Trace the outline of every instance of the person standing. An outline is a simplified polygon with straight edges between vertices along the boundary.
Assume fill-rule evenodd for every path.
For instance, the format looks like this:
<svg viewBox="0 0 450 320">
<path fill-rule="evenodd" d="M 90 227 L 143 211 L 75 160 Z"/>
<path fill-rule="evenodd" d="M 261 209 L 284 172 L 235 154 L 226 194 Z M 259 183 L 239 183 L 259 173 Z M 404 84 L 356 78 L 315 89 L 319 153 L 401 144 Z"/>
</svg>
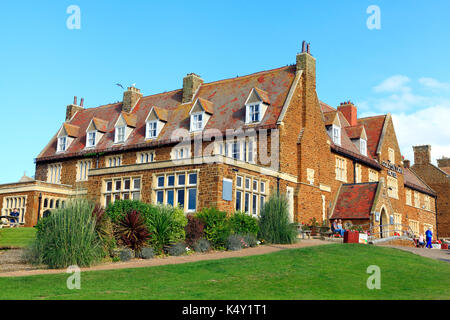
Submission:
<svg viewBox="0 0 450 320">
<path fill-rule="evenodd" d="M 431 249 L 432 247 L 431 240 L 432 242 L 432 233 L 431 228 L 428 228 L 428 229 L 425 234 L 426 236 L 426 243 L 427 241 L 426 248 L 427 248 Z"/>
</svg>

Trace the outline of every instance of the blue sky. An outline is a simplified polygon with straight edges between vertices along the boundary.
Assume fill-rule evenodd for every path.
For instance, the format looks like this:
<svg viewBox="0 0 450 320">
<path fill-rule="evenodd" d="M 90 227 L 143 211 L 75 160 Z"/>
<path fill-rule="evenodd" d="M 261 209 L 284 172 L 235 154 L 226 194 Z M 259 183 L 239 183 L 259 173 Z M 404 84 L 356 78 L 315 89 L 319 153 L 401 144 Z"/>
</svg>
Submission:
<svg viewBox="0 0 450 320">
<path fill-rule="evenodd" d="M 311 52 L 317 59 L 317 89 L 320 99 L 334 107 L 346 99 L 357 103 L 361 116 L 391 112 L 397 125 L 397 134 L 404 154 L 411 159 L 411 145 L 432 144 L 432 157 L 450 156 L 450 64 L 449 60 L 450 1 L 374 0 L 342 1 L 203 1 L 199 0 L 187 1 L 81 1 L 17 1 L 0 2 L 0 114 L 2 121 L 0 132 L 5 139 L 1 139 L 0 183 L 17 181 L 25 170 L 29 176 L 34 174 L 34 159 L 64 122 L 66 105 L 72 103 L 74 95 L 85 98 L 85 106 L 92 107 L 121 100 L 122 92 L 116 83 L 126 86 L 134 83 L 146 95 L 181 88 L 183 76 L 194 71 L 208 82 L 292 64 L 304 38 L 311 43 Z M 67 7 L 77 5 L 81 10 L 81 30 L 70 30 L 66 27 Z M 370 4 L 379 6 L 381 14 L 381 30 L 368 30 L 366 23 L 370 15 L 365 12 Z"/>
</svg>

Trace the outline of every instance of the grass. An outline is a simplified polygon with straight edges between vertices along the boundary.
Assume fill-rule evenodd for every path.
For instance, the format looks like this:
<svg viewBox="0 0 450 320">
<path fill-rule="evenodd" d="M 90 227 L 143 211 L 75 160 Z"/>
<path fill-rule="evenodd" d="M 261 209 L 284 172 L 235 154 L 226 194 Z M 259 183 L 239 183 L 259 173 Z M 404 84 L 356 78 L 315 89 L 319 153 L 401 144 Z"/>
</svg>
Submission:
<svg viewBox="0 0 450 320">
<path fill-rule="evenodd" d="M 68 274 L 45 275 L 17 278 L 0 278 L 0 299 L 190 299 L 284 299 L 450 299 L 450 265 L 445 262 L 433 260 L 395 249 L 362 245 L 333 244 L 329 245 L 282 251 L 265 255 L 145 268 L 87 272 L 81 274 L 81 290 L 68 290 L 66 286 Z M 369 275 L 366 271 L 369 265 L 378 265 L 381 269 L 381 290 L 367 290 L 366 282 Z"/>
<path fill-rule="evenodd" d="M 27 246 L 31 243 L 35 236 L 36 230 L 33 228 L 9 228 L 5 229 L 0 229 L 0 248 L 7 248 L 11 247 L 18 248 L 22 248 Z"/>
</svg>

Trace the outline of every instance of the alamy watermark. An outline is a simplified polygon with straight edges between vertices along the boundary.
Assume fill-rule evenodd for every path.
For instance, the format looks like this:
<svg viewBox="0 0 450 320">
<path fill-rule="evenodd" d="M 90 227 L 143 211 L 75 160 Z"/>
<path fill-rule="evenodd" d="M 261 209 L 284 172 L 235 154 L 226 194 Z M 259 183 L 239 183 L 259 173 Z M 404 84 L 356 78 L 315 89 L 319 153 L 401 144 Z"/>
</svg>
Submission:
<svg viewBox="0 0 450 320">
<path fill-rule="evenodd" d="M 368 289 L 372 290 L 375 289 L 381 289 L 381 270 L 379 266 L 375 265 L 372 265 L 367 268 L 366 273 L 371 274 L 368 278 L 366 284 Z"/>
<path fill-rule="evenodd" d="M 368 29 L 371 30 L 380 30 L 381 28 L 381 11 L 379 6 L 375 5 L 371 5 L 367 8 L 366 13 L 370 15 L 367 20 L 366 24 Z"/>
<path fill-rule="evenodd" d="M 66 25 L 69 30 L 77 30 L 81 29 L 81 10 L 79 6 L 75 5 L 71 5 L 67 7 L 66 13 L 70 15 L 67 19 L 66 21 Z"/>
<path fill-rule="evenodd" d="M 76 265 L 72 265 L 74 266 L 69 266 L 66 271 L 66 273 L 71 274 L 68 278 L 66 282 L 67 288 L 70 290 L 80 290 L 81 288 L 81 272 L 80 268 Z"/>
</svg>

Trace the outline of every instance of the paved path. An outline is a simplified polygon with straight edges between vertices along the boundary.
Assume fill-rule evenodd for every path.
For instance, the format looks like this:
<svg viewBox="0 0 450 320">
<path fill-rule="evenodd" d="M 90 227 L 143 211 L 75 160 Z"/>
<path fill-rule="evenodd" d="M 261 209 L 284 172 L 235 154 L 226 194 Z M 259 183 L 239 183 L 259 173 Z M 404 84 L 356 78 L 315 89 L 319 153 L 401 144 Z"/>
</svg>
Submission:
<svg viewBox="0 0 450 320">
<path fill-rule="evenodd" d="M 398 249 L 410 252 L 421 256 L 430 258 L 438 260 L 445 261 L 450 263 L 450 250 L 430 249 L 413 247 L 399 246 L 390 245 L 386 245 L 386 247 L 389 247 Z"/>
<path fill-rule="evenodd" d="M 331 244 L 332 242 L 313 239 L 309 240 L 302 240 L 298 243 L 290 245 L 265 245 L 238 251 L 219 251 L 203 254 L 194 254 L 185 256 L 177 257 L 172 256 L 168 257 L 145 260 L 138 259 L 127 262 L 108 263 L 95 266 L 88 268 L 82 268 L 81 271 L 88 271 L 111 270 L 130 268 L 136 268 L 185 263 L 209 260 L 214 260 L 228 258 L 249 256 L 266 254 L 283 250 Z M 1 272 L 0 268 L 0 277 L 13 277 L 65 273 L 66 269 L 51 270 L 49 269 L 11 271 L 9 272 Z"/>
</svg>

